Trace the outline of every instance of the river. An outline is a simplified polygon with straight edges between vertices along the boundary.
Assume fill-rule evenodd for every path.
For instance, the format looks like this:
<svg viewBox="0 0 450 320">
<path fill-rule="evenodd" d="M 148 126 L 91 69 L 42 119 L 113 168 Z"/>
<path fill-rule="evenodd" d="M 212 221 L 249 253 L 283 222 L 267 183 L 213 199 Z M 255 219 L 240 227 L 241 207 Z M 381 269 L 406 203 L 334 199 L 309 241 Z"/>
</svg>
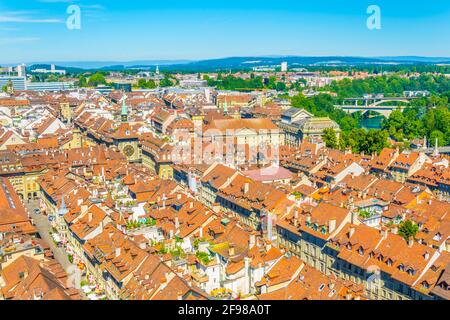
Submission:
<svg viewBox="0 0 450 320">
<path fill-rule="evenodd" d="M 382 123 L 385 118 L 382 116 L 372 116 L 374 117 L 369 117 L 367 118 L 363 117 L 360 122 L 360 127 L 367 129 L 380 129 Z"/>
</svg>

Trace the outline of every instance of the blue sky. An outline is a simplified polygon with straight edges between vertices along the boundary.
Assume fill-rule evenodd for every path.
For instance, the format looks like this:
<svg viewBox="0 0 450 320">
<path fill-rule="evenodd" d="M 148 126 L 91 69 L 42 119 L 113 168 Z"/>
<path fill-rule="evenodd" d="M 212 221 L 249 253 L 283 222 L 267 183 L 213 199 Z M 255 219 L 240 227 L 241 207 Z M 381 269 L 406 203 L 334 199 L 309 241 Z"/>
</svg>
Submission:
<svg viewBox="0 0 450 320">
<path fill-rule="evenodd" d="M 398 55 L 450 56 L 450 0 L 369 0 L 278 0 L 274 1 L 254 0 L 209 0 L 126 0 L 0 0 L 0 64 L 7 63 L 46 61 L 58 61 L 168 59 L 199 59 L 235 56 L 270 55 L 321 55 L 381 56 Z M 367 7 L 374 4 L 381 8 L 382 30 L 370 30 L 366 27 Z M 75 4 L 81 8 L 81 30 L 70 30 L 66 28 L 67 6 Z"/>
</svg>

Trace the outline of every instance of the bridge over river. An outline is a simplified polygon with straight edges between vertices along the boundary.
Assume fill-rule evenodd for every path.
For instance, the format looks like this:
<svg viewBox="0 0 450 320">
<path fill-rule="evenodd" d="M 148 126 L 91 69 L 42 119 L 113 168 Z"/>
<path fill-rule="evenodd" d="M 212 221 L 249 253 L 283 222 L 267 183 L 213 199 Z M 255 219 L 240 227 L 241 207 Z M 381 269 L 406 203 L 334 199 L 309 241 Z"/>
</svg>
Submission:
<svg viewBox="0 0 450 320">
<path fill-rule="evenodd" d="M 335 105 L 335 107 L 350 113 L 361 111 L 363 114 L 369 111 L 374 111 L 379 113 L 386 117 L 388 117 L 394 110 L 399 109 L 403 111 L 409 105 L 411 100 L 416 98 L 404 97 L 364 97 L 362 98 L 349 98 L 344 100 L 342 105 Z M 388 102 L 403 103 L 407 105 L 382 105 Z"/>
</svg>

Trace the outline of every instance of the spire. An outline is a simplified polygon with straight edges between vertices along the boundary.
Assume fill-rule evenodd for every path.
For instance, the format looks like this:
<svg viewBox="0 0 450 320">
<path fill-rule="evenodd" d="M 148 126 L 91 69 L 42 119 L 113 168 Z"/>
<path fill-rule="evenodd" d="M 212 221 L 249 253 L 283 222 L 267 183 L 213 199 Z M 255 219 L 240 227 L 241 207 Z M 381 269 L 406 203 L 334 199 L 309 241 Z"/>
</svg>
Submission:
<svg viewBox="0 0 450 320">
<path fill-rule="evenodd" d="M 438 142 L 438 138 L 436 138 L 435 142 L 435 146 L 433 154 L 433 156 L 438 157 L 440 155 Z"/>
<path fill-rule="evenodd" d="M 122 103 L 121 114 L 121 118 L 122 122 L 127 122 L 128 120 L 128 108 L 126 104 L 126 96 L 124 96 Z"/>
</svg>

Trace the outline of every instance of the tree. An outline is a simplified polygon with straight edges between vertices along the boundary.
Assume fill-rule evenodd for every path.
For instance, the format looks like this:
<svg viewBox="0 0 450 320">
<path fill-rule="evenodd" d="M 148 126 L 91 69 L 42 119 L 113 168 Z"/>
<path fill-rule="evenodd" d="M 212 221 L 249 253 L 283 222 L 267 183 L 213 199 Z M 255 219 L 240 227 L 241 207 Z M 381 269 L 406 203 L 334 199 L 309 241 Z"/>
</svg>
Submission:
<svg viewBox="0 0 450 320">
<path fill-rule="evenodd" d="M 373 154 L 375 153 L 380 154 L 381 150 L 388 146 L 388 134 L 386 131 L 378 130 L 369 130 L 363 137 L 360 142 L 359 148 L 360 152 L 364 152 L 367 154 Z"/>
<path fill-rule="evenodd" d="M 353 152 L 358 153 L 363 152 L 367 154 L 371 154 L 375 153 L 379 154 L 381 150 L 389 145 L 388 140 L 388 132 L 381 130 L 371 130 L 367 131 L 361 128 L 356 128 L 348 132 L 343 132 L 340 141 L 340 148 L 343 149 L 351 148 Z"/>
<path fill-rule="evenodd" d="M 160 81 L 160 86 L 163 87 L 168 87 L 173 86 L 173 83 L 167 76 Z"/>
<path fill-rule="evenodd" d="M 286 84 L 283 82 L 277 82 L 276 86 L 276 90 L 279 91 L 285 91 L 286 89 Z"/>
<path fill-rule="evenodd" d="M 382 127 L 383 129 L 388 131 L 391 137 L 392 137 L 397 141 L 401 141 L 405 138 L 403 133 L 406 121 L 406 119 L 402 111 L 398 109 L 393 111 L 389 117 L 389 118 L 384 121 L 383 120 Z"/>
<path fill-rule="evenodd" d="M 91 86 L 95 87 L 102 84 L 106 84 L 106 80 L 104 75 L 98 72 L 94 74 L 89 78 L 89 83 L 88 81 L 89 86 Z"/>
<path fill-rule="evenodd" d="M 151 79 L 147 81 L 148 80 L 143 79 L 139 79 L 137 85 L 139 88 L 144 89 L 155 89 L 157 87 L 155 81 Z"/>
<path fill-rule="evenodd" d="M 337 136 L 335 130 L 332 128 L 328 128 L 324 130 L 324 132 L 323 139 L 326 144 L 326 145 L 328 148 L 337 149 L 339 145 L 338 142 Z"/>
<path fill-rule="evenodd" d="M 406 241 L 410 240 L 410 239 L 415 237 L 418 231 L 418 225 L 413 222 L 409 220 L 402 222 L 401 225 L 400 224 L 399 229 L 398 234 L 403 237 Z"/>
<path fill-rule="evenodd" d="M 7 85 L 4 85 L 2 88 L 2 92 L 7 92 L 8 88 Z"/>
<path fill-rule="evenodd" d="M 430 143 L 433 147 L 435 144 L 436 138 L 438 141 L 438 146 L 441 147 L 446 145 L 446 141 L 444 133 L 438 130 L 436 130 L 432 132 L 430 136 Z"/>
<path fill-rule="evenodd" d="M 78 87 L 87 87 L 88 85 L 88 84 L 87 80 L 85 76 L 81 75 L 79 78 L 78 83 L 77 82 Z"/>
</svg>

